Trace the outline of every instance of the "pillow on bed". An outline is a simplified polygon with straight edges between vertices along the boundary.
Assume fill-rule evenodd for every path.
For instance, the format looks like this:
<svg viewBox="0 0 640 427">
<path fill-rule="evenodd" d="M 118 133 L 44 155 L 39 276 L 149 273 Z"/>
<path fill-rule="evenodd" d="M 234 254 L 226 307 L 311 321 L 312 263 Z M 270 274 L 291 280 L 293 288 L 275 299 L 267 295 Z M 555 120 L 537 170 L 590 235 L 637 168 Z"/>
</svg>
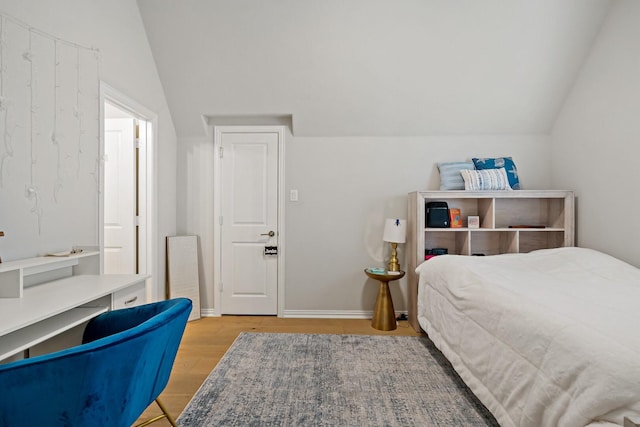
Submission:
<svg viewBox="0 0 640 427">
<path fill-rule="evenodd" d="M 511 157 L 499 157 L 495 158 L 472 158 L 476 170 L 484 170 L 501 168 L 505 168 L 511 189 L 518 190 L 520 189 L 519 179 L 516 166 Z"/>
<path fill-rule="evenodd" d="M 499 168 L 495 169 L 475 170 L 461 170 L 461 175 L 463 178 L 465 186 L 465 190 L 474 191 L 499 190 L 511 190 L 506 172 L 504 168 Z"/>
<path fill-rule="evenodd" d="M 474 169 L 475 167 L 473 162 L 446 162 L 437 164 L 440 176 L 440 191 L 453 190 L 465 190 L 465 185 L 463 179 L 460 173 L 461 170 L 466 169 Z"/>
</svg>

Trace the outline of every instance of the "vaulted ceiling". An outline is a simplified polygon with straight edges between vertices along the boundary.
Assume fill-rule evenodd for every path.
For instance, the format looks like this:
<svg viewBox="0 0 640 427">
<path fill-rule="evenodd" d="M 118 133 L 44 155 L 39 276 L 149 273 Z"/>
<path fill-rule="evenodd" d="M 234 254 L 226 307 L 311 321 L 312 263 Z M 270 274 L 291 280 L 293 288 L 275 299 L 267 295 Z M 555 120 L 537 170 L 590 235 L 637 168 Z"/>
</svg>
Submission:
<svg viewBox="0 0 640 427">
<path fill-rule="evenodd" d="M 137 0 L 179 137 L 205 135 L 205 121 L 291 116 L 295 136 L 412 136 L 432 134 L 521 134 L 548 133 L 610 7 L 610 0 L 179 0 Z"/>
</svg>

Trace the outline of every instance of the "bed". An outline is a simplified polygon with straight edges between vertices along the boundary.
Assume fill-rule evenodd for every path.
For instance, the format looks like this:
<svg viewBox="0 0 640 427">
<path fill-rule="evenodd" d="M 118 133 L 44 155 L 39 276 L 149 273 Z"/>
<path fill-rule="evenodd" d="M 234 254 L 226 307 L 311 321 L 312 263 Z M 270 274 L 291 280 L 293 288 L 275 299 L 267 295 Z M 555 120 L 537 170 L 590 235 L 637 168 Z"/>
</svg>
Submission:
<svg viewBox="0 0 640 427">
<path fill-rule="evenodd" d="M 465 382 L 503 426 L 600 426 L 622 424 L 625 416 L 635 420 L 640 418 L 640 270 L 613 257 L 585 248 L 566 247 L 540 250 L 525 254 L 507 254 L 483 257 L 448 255 L 435 257 L 419 265 L 415 272 L 419 275 L 417 311 L 419 324 L 449 360 Z"/>
</svg>

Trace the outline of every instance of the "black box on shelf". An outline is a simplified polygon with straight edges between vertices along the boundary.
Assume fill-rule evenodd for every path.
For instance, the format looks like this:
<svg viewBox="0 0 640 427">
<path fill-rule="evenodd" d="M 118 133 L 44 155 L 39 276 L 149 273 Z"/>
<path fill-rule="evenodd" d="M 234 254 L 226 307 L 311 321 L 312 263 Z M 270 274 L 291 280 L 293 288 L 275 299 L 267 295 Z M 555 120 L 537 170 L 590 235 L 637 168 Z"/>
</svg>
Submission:
<svg viewBox="0 0 640 427">
<path fill-rule="evenodd" d="M 448 254 L 448 249 L 446 248 L 434 248 L 430 249 L 425 249 L 425 260 L 427 260 L 435 256 Z"/>
<path fill-rule="evenodd" d="M 434 202 L 428 202 L 425 204 L 426 218 L 426 227 L 433 228 L 450 228 L 450 219 L 448 206 L 447 202 L 441 201 L 436 201 Z"/>
</svg>

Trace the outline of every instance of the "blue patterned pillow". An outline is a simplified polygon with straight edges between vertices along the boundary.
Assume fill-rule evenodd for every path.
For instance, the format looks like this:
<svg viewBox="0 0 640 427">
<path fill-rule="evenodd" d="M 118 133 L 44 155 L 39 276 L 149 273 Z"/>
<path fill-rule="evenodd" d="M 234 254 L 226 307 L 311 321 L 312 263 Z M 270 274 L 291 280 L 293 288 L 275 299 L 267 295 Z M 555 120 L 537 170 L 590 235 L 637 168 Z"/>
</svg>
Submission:
<svg viewBox="0 0 640 427">
<path fill-rule="evenodd" d="M 473 162 L 446 162 L 446 163 L 437 163 L 440 175 L 440 191 L 453 190 L 465 190 L 465 185 L 463 179 L 460 173 L 461 170 L 466 169 L 475 169 Z"/>
<path fill-rule="evenodd" d="M 496 158 L 472 158 L 476 170 L 480 170 L 505 168 L 511 189 L 516 190 L 520 189 L 519 179 L 516 166 L 511 157 L 500 157 Z"/>
<path fill-rule="evenodd" d="M 495 168 L 497 169 L 473 170 L 462 170 L 461 172 L 465 185 L 465 190 L 474 191 L 511 190 L 508 180 L 508 178 L 504 168 Z"/>
</svg>

